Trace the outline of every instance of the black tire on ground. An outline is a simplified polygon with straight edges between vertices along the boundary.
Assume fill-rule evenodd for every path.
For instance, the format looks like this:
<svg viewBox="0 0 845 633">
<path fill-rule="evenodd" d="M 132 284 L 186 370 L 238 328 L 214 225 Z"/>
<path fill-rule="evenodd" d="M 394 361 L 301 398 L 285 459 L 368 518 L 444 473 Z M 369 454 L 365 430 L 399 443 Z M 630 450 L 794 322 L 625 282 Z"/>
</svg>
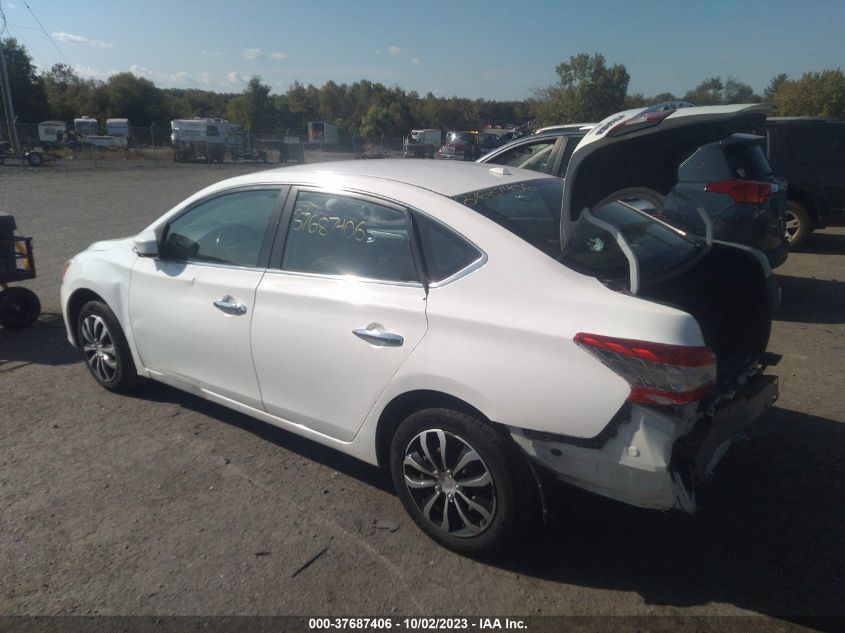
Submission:
<svg viewBox="0 0 845 633">
<path fill-rule="evenodd" d="M 89 370 L 96 381 L 106 389 L 116 392 L 127 392 L 137 387 L 142 381 L 137 373 L 131 353 L 123 331 L 114 313 L 105 303 L 98 301 L 90 301 L 83 306 L 79 313 L 76 324 L 77 342 L 84 355 Z"/>
<path fill-rule="evenodd" d="M 813 230 L 812 221 L 808 212 L 804 206 L 793 200 L 787 200 L 786 223 L 786 236 L 789 243 L 790 250 L 796 250 L 800 248 Z"/>
<path fill-rule="evenodd" d="M 9 329 L 22 329 L 30 326 L 36 321 L 41 311 L 40 301 L 35 293 L 27 288 L 15 286 L 0 291 L 0 326 Z"/>
<path fill-rule="evenodd" d="M 536 517 L 539 504 L 537 486 L 526 460 L 511 438 L 471 415 L 450 409 L 433 408 L 421 410 L 411 415 L 400 424 L 391 440 L 390 459 L 391 475 L 398 497 L 416 524 L 429 536 L 443 546 L 465 555 L 491 554 L 506 545 L 523 531 Z M 410 465 L 409 460 L 419 464 L 420 468 Z"/>
<path fill-rule="evenodd" d="M 40 167 L 43 163 L 43 156 L 38 152 L 30 152 L 26 157 L 28 162 L 30 166 L 35 167 Z"/>
</svg>

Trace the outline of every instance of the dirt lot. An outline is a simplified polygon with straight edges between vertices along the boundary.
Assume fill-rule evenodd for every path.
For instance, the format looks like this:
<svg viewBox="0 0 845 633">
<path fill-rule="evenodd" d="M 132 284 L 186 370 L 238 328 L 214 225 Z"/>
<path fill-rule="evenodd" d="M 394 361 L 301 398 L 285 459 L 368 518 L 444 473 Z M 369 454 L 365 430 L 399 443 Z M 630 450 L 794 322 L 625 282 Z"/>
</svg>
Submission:
<svg viewBox="0 0 845 633">
<path fill-rule="evenodd" d="M 775 323 L 770 349 L 781 354 L 781 401 L 725 458 L 712 485 L 704 491 L 697 516 L 639 510 L 566 488 L 555 489 L 555 528 L 539 528 L 501 559 L 483 562 L 461 558 L 431 543 L 406 517 L 383 472 L 285 432 L 162 385 L 149 384 L 131 397 L 110 394 L 98 387 L 66 340 L 59 310 L 59 278 L 64 260 L 94 241 L 135 233 L 173 204 L 206 184 L 258 168 L 254 166 L 198 166 L 146 163 L 92 168 L 0 169 L 0 210 L 14 213 L 23 232 L 35 237 L 39 278 L 29 284 L 41 297 L 45 314 L 29 331 L 0 333 L 0 614 L 458 614 L 769 615 L 787 626 L 801 616 L 845 615 L 845 494 L 845 229 L 831 229 L 814 234 L 805 252 L 793 254 L 779 271 L 785 304 Z M 327 551 L 301 574 L 291 575 L 324 547 Z"/>
</svg>

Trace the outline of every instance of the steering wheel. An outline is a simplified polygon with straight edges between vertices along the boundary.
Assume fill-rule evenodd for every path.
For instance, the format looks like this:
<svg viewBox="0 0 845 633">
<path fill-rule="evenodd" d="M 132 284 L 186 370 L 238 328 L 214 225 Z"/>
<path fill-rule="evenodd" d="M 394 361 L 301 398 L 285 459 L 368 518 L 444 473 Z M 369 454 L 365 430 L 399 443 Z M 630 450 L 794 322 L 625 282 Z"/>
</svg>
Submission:
<svg viewBox="0 0 845 633">
<path fill-rule="evenodd" d="M 228 255 L 235 255 L 249 253 L 253 251 L 257 252 L 260 242 L 261 236 L 258 230 L 245 224 L 227 224 L 219 229 L 215 238 L 215 243 L 217 247 Z"/>
</svg>

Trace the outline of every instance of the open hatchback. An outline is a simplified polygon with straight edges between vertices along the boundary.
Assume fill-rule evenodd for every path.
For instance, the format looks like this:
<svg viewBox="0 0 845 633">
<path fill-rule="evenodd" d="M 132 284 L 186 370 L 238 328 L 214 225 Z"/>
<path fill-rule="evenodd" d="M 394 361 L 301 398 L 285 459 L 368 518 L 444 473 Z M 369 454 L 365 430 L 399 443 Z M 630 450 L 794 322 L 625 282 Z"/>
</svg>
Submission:
<svg viewBox="0 0 845 633">
<path fill-rule="evenodd" d="M 529 193 L 515 197 L 528 205 L 543 201 L 551 213 L 497 213 L 495 195 L 474 208 L 504 226 L 574 271 L 599 280 L 608 288 L 631 298 L 629 326 L 575 332 L 574 344 L 627 382 L 630 392 L 623 406 L 598 435 L 586 437 L 513 429 L 513 437 L 533 459 L 569 483 L 642 507 L 695 509 L 695 486 L 708 476 L 739 431 L 760 416 L 778 397 L 777 377 L 763 374 L 779 357 L 766 351 L 779 293 L 766 255 L 753 247 L 714 239 L 713 216 L 698 199 L 677 185 L 679 155 L 693 156 L 701 146 L 734 136 L 765 118 L 766 105 L 737 105 L 656 111 L 636 110 L 613 115 L 595 126 L 578 145 L 568 166 L 559 210 L 550 211 L 560 186 L 549 180 L 535 185 L 536 198 Z M 656 305 L 694 317 L 687 344 L 666 344 L 668 332 L 661 329 L 658 313 L 642 321 L 641 311 L 653 309 Z M 683 204 L 700 230 L 687 232 L 661 219 L 671 204 Z M 619 333 L 640 320 L 642 336 Z"/>
</svg>

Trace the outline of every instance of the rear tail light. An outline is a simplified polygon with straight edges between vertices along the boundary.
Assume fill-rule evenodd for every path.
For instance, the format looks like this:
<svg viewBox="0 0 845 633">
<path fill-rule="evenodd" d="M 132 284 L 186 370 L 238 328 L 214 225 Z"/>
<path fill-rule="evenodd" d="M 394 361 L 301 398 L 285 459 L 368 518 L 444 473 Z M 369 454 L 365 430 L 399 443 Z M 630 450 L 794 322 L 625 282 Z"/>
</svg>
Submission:
<svg viewBox="0 0 845 633">
<path fill-rule="evenodd" d="M 746 180 L 727 180 L 714 182 L 707 184 L 704 190 L 710 192 L 720 193 L 730 195 L 737 203 L 764 203 L 768 198 L 779 190 L 778 185 L 772 183 Z"/>
<path fill-rule="evenodd" d="M 627 400 L 636 403 L 670 406 L 701 400 L 714 389 L 716 377 L 716 357 L 708 347 L 696 347 L 672 345 L 584 333 L 578 333 L 574 338 L 575 343 L 595 357 L 629 383 L 631 390 Z"/>
<path fill-rule="evenodd" d="M 646 111 L 635 117 L 621 122 L 612 128 L 607 132 L 606 136 L 611 137 L 619 136 L 639 130 L 657 125 L 677 110 L 675 108 L 655 111 Z"/>
</svg>

